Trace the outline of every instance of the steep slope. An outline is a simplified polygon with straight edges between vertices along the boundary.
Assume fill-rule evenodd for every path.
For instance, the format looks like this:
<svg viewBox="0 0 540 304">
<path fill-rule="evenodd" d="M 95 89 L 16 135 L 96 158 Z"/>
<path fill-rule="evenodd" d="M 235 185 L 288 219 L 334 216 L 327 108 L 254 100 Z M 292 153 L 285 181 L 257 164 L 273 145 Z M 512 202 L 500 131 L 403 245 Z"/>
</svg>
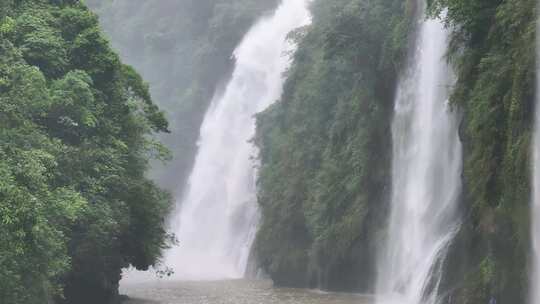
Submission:
<svg viewBox="0 0 540 304">
<path fill-rule="evenodd" d="M 406 52 L 414 6 L 391 1 L 315 1 L 313 5 L 313 25 L 291 36 L 300 41 L 300 48 L 288 76 L 284 95 L 279 103 L 259 116 L 256 142 L 261 148 L 262 167 L 259 182 L 259 200 L 263 210 L 263 223 L 257 238 L 256 252 L 262 266 L 280 285 L 315 286 L 333 289 L 369 289 L 373 273 L 374 253 L 385 225 L 389 190 L 390 142 L 389 126 L 397 73 Z M 453 34 L 448 57 L 456 72 L 456 84 L 452 88 L 452 102 L 462 113 L 460 135 L 464 145 L 464 191 L 461 203 L 463 225 L 452 247 L 443 275 L 443 299 L 461 303 L 486 303 L 492 298 L 504 303 L 525 303 L 528 287 L 530 179 L 530 149 L 533 120 L 535 72 L 535 1 L 429 0 L 431 14 L 443 16 Z"/>
<path fill-rule="evenodd" d="M 409 32 L 415 11 L 414 1 L 375 0 L 339 0 L 335 1 L 316 1 L 312 3 L 313 24 L 291 34 L 291 38 L 300 43 L 280 101 L 258 116 L 258 128 L 255 141 L 261 150 L 261 165 L 259 181 L 259 202 L 262 209 L 263 221 L 256 239 L 255 254 L 259 263 L 278 285 L 317 287 L 338 290 L 372 290 L 374 286 L 375 256 L 386 220 L 390 181 L 391 147 L 390 127 L 397 74 L 408 50 Z"/>
<path fill-rule="evenodd" d="M 461 135 L 465 145 L 464 175 L 465 189 L 463 205 L 466 216 L 462 230 L 447 272 L 449 294 L 456 303 L 487 303 L 492 297 L 502 303 L 525 303 L 528 292 L 528 260 L 530 249 L 529 226 L 530 199 L 531 135 L 534 114 L 536 1 L 434 0 L 431 8 L 435 14 L 447 10 L 446 19 L 453 29 L 453 47 L 449 54 L 457 72 L 457 80 L 452 99 L 464 112 Z"/>
</svg>

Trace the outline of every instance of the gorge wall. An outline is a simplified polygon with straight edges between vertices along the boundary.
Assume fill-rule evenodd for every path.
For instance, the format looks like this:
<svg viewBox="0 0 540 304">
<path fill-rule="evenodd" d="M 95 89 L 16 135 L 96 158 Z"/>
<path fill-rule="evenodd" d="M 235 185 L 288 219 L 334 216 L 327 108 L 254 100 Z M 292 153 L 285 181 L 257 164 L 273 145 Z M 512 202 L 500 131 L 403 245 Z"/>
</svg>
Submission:
<svg viewBox="0 0 540 304">
<path fill-rule="evenodd" d="M 437 13 L 447 10 L 446 20 L 453 30 L 452 41 L 449 56 L 457 72 L 457 83 L 453 89 L 452 102 L 464 111 L 460 136 L 464 142 L 464 195 L 462 206 L 465 212 L 464 226 L 455 244 L 453 256 L 447 268 L 448 289 L 457 303 L 486 303 L 493 297 L 501 303 L 527 303 L 530 254 L 530 201 L 532 147 L 532 131 L 534 123 L 535 71 L 535 53 L 536 1 L 479 1 L 440 0 L 432 3 L 432 11 Z"/>
<path fill-rule="evenodd" d="M 166 0 L 154 1 L 132 0 L 88 0 L 121 56 L 117 56 L 100 30 L 97 17 L 79 0 L 0 0 L 0 298 L 7 303 L 106 303 L 116 301 L 121 268 L 132 265 L 144 270 L 157 262 L 169 239 L 162 226 L 170 209 L 170 197 L 146 177 L 152 156 L 163 160 L 169 153 L 154 139 L 158 133 L 174 154 L 169 167 L 154 169 L 154 177 L 167 189 L 180 193 L 193 163 L 203 116 L 221 82 L 228 79 L 233 64 L 232 51 L 256 19 L 277 6 L 277 1 L 251 0 Z M 251 255 L 278 286 L 316 287 L 328 290 L 374 292 L 377 273 L 376 264 L 387 231 L 392 189 L 392 119 L 398 80 L 415 45 L 419 10 L 415 0 L 312 0 L 312 23 L 289 34 L 299 47 L 287 72 L 283 95 L 270 108 L 257 115 L 257 131 L 253 141 L 261 151 L 257 197 L 263 216 Z M 451 38 L 447 58 L 456 73 L 455 84 L 450 87 L 450 104 L 461 114 L 459 133 L 463 146 L 463 189 L 459 202 L 461 225 L 442 268 L 439 297 L 442 303 L 475 304 L 497 299 L 498 303 L 526 303 L 529 292 L 530 250 L 531 150 L 536 78 L 536 0 L 428 0 L 427 13 L 444 21 Z M 151 91 L 134 69 L 122 63 L 120 57 L 135 65 L 149 82 Z"/>
<path fill-rule="evenodd" d="M 259 203 L 262 209 L 262 222 L 255 244 L 256 259 L 278 285 L 316 287 L 325 289 L 374 291 L 376 256 L 386 225 L 391 173 L 391 125 L 397 77 L 409 50 L 409 35 L 417 12 L 413 1 L 378 0 L 374 1 L 351 0 L 317 1 L 312 3 L 313 24 L 290 35 L 300 43 L 287 79 L 281 100 L 258 116 L 258 130 L 255 141 L 261 150 L 261 167 L 259 181 Z"/>
<path fill-rule="evenodd" d="M 313 25 L 293 34 L 301 43 L 280 102 L 259 116 L 256 142 L 261 148 L 262 167 L 259 183 L 259 201 L 263 210 L 263 222 L 258 235 L 255 249 L 262 265 L 280 285 L 321 287 L 326 289 L 371 291 L 373 286 L 375 256 L 385 230 L 390 189 L 390 123 L 397 78 L 414 33 L 414 5 L 409 1 L 342 1 L 315 1 L 313 5 Z M 464 187 L 460 203 L 463 225 L 451 247 L 442 278 L 441 300 L 452 303 L 487 303 L 492 297 L 502 303 L 527 303 L 530 248 L 529 230 L 531 134 L 534 114 L 536 1 L 428 0 L 430 16 L 441 16 L 452 34 L 447 57 L 456 73 L 456 84 L 451 87 L 451 104 L 461 112 L 460 137 L 464 144 L 463 179 Z"/>
</svg>

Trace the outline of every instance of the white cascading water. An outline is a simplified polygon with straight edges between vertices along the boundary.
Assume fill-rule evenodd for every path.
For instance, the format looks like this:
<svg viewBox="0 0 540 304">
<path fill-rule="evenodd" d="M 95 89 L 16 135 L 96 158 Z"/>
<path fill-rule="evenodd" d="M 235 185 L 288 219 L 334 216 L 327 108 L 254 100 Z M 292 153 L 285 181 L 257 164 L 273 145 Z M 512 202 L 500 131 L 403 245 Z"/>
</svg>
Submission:
<svg viewBox="0 0 540 304">
<path fill-rule="evenodd" d="M 452 82 L 452 73 L 444 57 L 447 47 L 448 32 L 439 20 L 421 20 L 415 50 L 407 72 L 401 80 L 397 92 L 393 125 L 393 159 L 392 198 L 388 234 L 385 248 L 378 265 L 379 272 L 377 282 L 378 303 L 405 304 L 438 304 L 438 289 L 441 278 L 442 265 L 451 242 L 459 227 L 457 204 L 461 189 L 462 150 L 459 138 L 457 118 L 448 104 L 449 87 Z"/>
<path fill-rule="evenodd" d="M 255 124 L 254 115 L 266 108 L 279 98 L 282 92 L 283 74 L 291 63 L 288 53 L 294 50 L 294 46 L 286 37 L 292 30 L 310 23 L 308 0 L 284 0 L 273 15 L 265 17 L 252 27 L 234 53 L 236 64 L 230 81 L 221 95 L 215 97 L 202 125 L 199 143 L 199 149 L 184 197 L 179 203 L 170 223 L 171 229 L 179 241 L 179 245 L 167 251 L 164 256 L 164 264 L 174 269 L 173 279 L 192 280 L 208 280 L 238 278 L 244 277 L 251 245 L 254 239 L 259 219 L 259 214 L 256 198 L 256 164 L 254 159 L 257 155 L 257 151 L 253 144 L 249 142 L 255 133 Z"/>
<path fill-rule="evenodd" d="M 536 66 L 536 99 L 535 122 L 533 137 L 533 142 L 532 153 L 533 157 L 532 162 L 532 202 L 531 206 L 532 210 L 531 215 L 532 261 L 532 267 L 530 280 L 529 303 L 534 304 L 540 303 L 540 20 L 538 18 L 536 32 L 536 49 L 537 53 Z M 540 1 L 537 1 L 537 16 L 539 13 Z"/>
</svg>

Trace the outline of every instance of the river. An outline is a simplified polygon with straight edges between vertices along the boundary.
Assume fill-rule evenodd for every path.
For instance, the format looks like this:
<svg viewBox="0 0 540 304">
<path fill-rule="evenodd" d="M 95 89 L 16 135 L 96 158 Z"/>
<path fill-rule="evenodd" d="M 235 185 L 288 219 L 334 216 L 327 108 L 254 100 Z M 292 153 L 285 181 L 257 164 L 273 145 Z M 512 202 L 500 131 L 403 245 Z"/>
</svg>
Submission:
<svg viewBox="0 0 540 304">
<path fill-rule="evenodd" d="M 283 288 L 274 288 L 271 282 L 267 281 L 233 280 L 228 281 L 174 282 L 169 281 L 145 283 L 122 284 L 121 293 L 130 297 L 125 304 L 324 304 L 371 304 L 374 300 L 369 296 L 357 294 L 324 292 L 315 290 Z"/>
</svg>

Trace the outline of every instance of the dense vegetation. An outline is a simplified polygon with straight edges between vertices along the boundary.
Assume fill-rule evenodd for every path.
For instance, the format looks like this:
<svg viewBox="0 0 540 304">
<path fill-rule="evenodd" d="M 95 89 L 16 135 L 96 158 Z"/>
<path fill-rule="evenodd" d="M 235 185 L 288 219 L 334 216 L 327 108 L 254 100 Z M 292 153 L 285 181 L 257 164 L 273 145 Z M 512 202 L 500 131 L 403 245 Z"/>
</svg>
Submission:
<svg viewBox="0 0 540 304">
<path fill-rule="evenodd" d="M 383 232 L 389 188 L 390 142 L 389 125 L 392 118 L 393 92 L 412 29 L 409 24 L 416 2 L 342 0 L 338 1 L 316 1 L 313 5 L 313 25 L 293 35 L 299 42 L 299 50 L 289 73 L 282 100 L 259 116 L 257 142 L 261 149 L 262 166 L 259 184 L 259 198 L 265 218 L 257 239 L 256 250 L 261 264 L 279 284 L 321 287 L 335 289 L 370 289 L 368 282 L 373 280 L 374 251 Z M 456 71 L 457 81 L 452 94 L 452 103 L 463 113 L 460 135 L 464 144 L 464 190 L 462 201 L 463 226 L 452 248 L 446 267 L 443 285 L 445 301 L 452 298 L 453 303 L 486 303 L 493 297 L 504 303 L 526 303 L 528 288 L 530 169 L 530 141 L 534 110 L 536 1 L 484 0 L 430 0 L 430 17 L 442 17 L 453 34 L 448 56 Z"/>
<path fill-rule="evenodd" d="M 374 285 L 375 255 L 385 224 L 390 186 L 391 140 L 390 127 L 397 76 L 408 50 L 409 35 L 416 12 L 414 1 L 388 0 L 338 0 L 334 1 L 315 1 L 312 6 L 313 22 L 311 26 L 299 30 L 290 36 L 300 43 L 290 70 L 281 100 L 259 116 L 256 142 L 261 150 L 261 166 L 259 182 L 259 202 L 262 208 L 263 220 L 255 246 L 257 260 L 277 284 L 347 290 L 370 290 Z"/>
<path fill-rule="evenodd" d="M 160 249 L 166 246 L 166 236 L 161 224 L 170 204 L 168 196 L 144 176 L 150 158 L 166 158 L 167 152 L 153 138 L 152 133 L 168 131 L 165 117 L 152 102 L 146 85 L 132 68 L 122 64 L 100 32 L 97 17 L 78 1 L 44 0 L 2 0 L 0 4 L 0 302 L 4 304 L 25 303 L 106 303 L 115 297 L 121 268 L 131 264 L 144 270 L 159 259 Z"/>
<path fill-rule="evenodd" d="M 515 1 L 505 0 L 432 0 L 432 14 L 438 14 L 447 8 L 446 21 L 453 31 L 449 56 L 455 67 L 458 76 L 452 99 L 464 112 L 461 136 L 465 146 L 464 181 L 465 185 L 464 202 L 464 225 L 450 260 L 448 270 L 449 289 L 453 291 L 455 303 L 486 303 L 493 296 L 503 303 L 526 303 L 528 291 L 528 258 L 530 250 L 529 225 L 531 136 L 534 117 L 536 0 Z"/>
<path fill-rule="evenodd" d="M 153 175 L 161 185 L 175 192 L 181 190 L 178 186 L 183 184 L 192 166 L 196 150 L 196 142 L 199 136 L 199 129 L 205 113 L 220 82 L 226 81 L 234 63 L 234 59 L 231 55 L 245 33 L 258 17 L 275 7 L 278 0 L 159 0 L 159 6 L 155 1 L 137 0 L 87 0 L 89 6 L 97 12 L 104 28 L 124 60 L 135 67 L 150 84 L 150 89 L 154 100 L 166 113 L 170 121 L 171 134 L 160 137 L 173 153 L 173 158 L 166 167 L 154 166 Z"/>
<path fill-rule="evenodd" d="M 147 86 L 132 68 L 121 63 L 101 33 L 96 16 L 77 0 L 0 0 L 0 302 L 8 304 L 59 303 L 108 303 L 116 297 L 121 268 L 131 264 L 143 270 L 157 262 L 168 238 L 162 226 L 171 199 L 145 176 L 151 159 L 165 160 L 169 153 L 154 137 L 171 129 L 174 134 L 163 137 L 175 154 L 173 165 L 157 175 L 162 184 L 174 190 L 185 177 L 193 161 L 201 121 L 219 82 L 225 80 L 234 61 L 230 54 L 254 20 L 278 2 L 259 0 L 161 0 L 159 5 L 143 0 L 87 0 L 101 16 L 104 27 L 127 62 L 136 65 L 151 83 L 153 95 L 174 122 L 169 129 L 165 116 L 153 103 Z M 280 100 L 257 117 L 257 134 L 254 140 L 262 152 L 258 195 L 263 215 L 253 254 L 278 285 L 319 287 L 327 289 L 372 291 L 375 276 L 376 254 L 384 234 L 390 190 L 391 140 L 390 130 L 395 89 L 413 37 L 418 12 L 415 0 L 316 0 L 312 3 L 313 23 L 289 35 L 299 44 Z M 530 174 L 530 142 L 534 108 L 536 0 L 429 0 L 431 17 L 442 16 L 453 34 L 448 56 L 457 74 L 451 102 L 463 113 L 460 136 L 464 144 L 464 191 L 462 201 L 463 225 L 447 260 L 443 285 L 445 300 L 461 304 L 486 303 L 494 296 L 502 303 L 526 303 L 528 281 Z"/>
</svg>

